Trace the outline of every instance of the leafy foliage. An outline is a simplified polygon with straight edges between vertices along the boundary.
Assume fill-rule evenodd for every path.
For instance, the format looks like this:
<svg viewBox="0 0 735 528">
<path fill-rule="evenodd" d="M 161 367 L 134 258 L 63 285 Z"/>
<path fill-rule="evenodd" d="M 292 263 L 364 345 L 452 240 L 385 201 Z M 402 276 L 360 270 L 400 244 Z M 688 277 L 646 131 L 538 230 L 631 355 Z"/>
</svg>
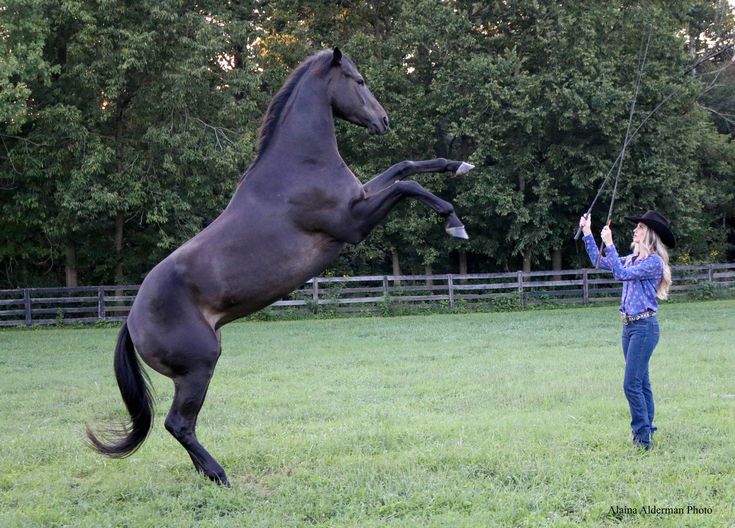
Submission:
<svg viewBox="0 0 735 528">
<path fill-rule="evenodd" d="M 388 272 L 391 252 L 398 254 L 404 272 L 456 271 L 459 254 L 467 255 L 471 272 L 550 266 L 552 254 L 560 254 L 565 267 L 585 263 L 570 236 L 622 146 L 639 66 L 641 43 L 651 32 L 632 124 L 636 128 L 662 101 L 666 101 L 643 125 L 626 152 L 612 223 L 620 240 L 626 239 L 623 215 L 655 207 L 672 219 L 682 246 L 673 256 L 683 261 L 723 259 L 735 225 L 735 159 L 731 122 L 733 113 L 732 8 L 722 0 L 609 4 L 605 2 L 552 4 L 527 0 L 496 2 L 405 0 L 236 2 L 93 2 L 13 0 L 0 7 L 0 138 L 0 284 L 7 286 L 58 284 L 72 269 L 83 283 L 138 282 L 153 264 L 212 220 L 224 207 L 252 156 L 260 116 L 290 70 L 311 51 L 338 45 L 351 54 L 391 117 L 392 134 L 368 139 L 362 129 L 340 123 L 337 131 L 342 156 L 364 181 L 400 160 L 444 157 L 471 161 L 478 168 L 462 180 L 443 175 L 421 175 L 420 183 L 455 204 L 472 238 L 466 242 L 446 238 L 438 218 L 414 202 L 404 203 L 365 243 L 348 249 L 330 270 L 335 274 Z M 608 189 L 593 213 L 598 226 L 607 217 Z"/>
</svg>

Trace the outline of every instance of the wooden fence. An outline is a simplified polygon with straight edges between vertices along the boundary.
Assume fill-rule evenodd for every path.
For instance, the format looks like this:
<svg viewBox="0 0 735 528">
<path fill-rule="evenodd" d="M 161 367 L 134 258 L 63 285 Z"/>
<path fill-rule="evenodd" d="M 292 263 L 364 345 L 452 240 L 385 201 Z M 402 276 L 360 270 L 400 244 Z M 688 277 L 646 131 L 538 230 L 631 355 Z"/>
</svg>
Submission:
<svg viewBox="0 0 735 528">
<path fill-rule="evenodd" d="M 429 307 L 444 306 L 448 308 L 496 306 L 500 308 L 543 303 L 593 303 L 618 301 L 621 291 L 621 283 L 614 280 L 608 272 L 591 269 L 457 275 L 425 275 L 330 277 L 316 277 L 287 297 L 272 304 L 269 310 L 340 311 L 382 310 L 388 307 Z M 78 323 L 124 320 L 139 288 L 136 284 L 71 288 L 41 288 L 0 290 L 0 326 Z M 672 267 L 674 282 L 671 293 L 673 297 L 713 291 L 718 288 L 735 287 L 735 263 Z"/>
</svg>

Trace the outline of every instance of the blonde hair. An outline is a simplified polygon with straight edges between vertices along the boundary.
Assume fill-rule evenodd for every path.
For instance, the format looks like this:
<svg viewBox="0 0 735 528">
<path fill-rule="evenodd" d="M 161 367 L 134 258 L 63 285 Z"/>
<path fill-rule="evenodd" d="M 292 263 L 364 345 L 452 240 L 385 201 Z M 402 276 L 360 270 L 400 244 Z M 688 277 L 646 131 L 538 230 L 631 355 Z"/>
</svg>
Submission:
<svg viewBox="0 0 735 528">
<path fill-rule="evenodd" d="M 631 248 L 635 254 L 642 258 L 652 255 L 657 255 L 663 260 L 663 276 L 657 287 L 656 295 L 659 299 L 664 300 L 668 299 L 668 294 L 672 279 L 669 263 L 669 257 L 667 248 L 658 235 L 654 230 L 646 225 L 646 233 L 641 244 L 633 243 Z"/>
</svg>

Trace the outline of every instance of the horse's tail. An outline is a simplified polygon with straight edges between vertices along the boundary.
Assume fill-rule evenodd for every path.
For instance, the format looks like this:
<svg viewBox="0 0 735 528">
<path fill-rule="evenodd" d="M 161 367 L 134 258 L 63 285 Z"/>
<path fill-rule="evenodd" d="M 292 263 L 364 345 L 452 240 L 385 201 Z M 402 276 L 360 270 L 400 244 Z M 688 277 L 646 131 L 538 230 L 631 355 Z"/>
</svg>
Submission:
<svg viewBox="0 0 735 528">
<path fill-rule="evenodd" d="M 142 445 L 152 428 L 154 407 L 152 398 L 150 381 L 138 359 L 125 322 L 120 331 L 117 342 L 114 359 L 114 368 L 116 377 L 121 394 L 131 419 L 131 425 L 123 424 L 118 428 L 113 428 L 107 431 L 106 438 L 100 439 L 87 427 L 86 433 L 92 448 L 102 454 L 115 458 L 121 458 L 131 455 Z"/>
</svg>

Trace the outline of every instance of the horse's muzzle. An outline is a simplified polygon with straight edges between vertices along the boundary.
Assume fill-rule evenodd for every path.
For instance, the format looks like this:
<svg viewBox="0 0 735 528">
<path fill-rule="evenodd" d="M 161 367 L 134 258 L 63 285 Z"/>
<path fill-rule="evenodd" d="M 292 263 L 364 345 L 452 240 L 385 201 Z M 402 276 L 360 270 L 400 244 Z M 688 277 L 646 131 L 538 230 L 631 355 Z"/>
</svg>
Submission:
<svg viewBox="0 0 735 528">
<path fill-rule="evenodd" d="M 389 119 L 387 115 L 383 115 L 380 121 L 376 121 L 372 122 L 368 125 L 368 132 L 372 135 L 384 135 L 389 131 L 390 127 Z"/>
</svg>

